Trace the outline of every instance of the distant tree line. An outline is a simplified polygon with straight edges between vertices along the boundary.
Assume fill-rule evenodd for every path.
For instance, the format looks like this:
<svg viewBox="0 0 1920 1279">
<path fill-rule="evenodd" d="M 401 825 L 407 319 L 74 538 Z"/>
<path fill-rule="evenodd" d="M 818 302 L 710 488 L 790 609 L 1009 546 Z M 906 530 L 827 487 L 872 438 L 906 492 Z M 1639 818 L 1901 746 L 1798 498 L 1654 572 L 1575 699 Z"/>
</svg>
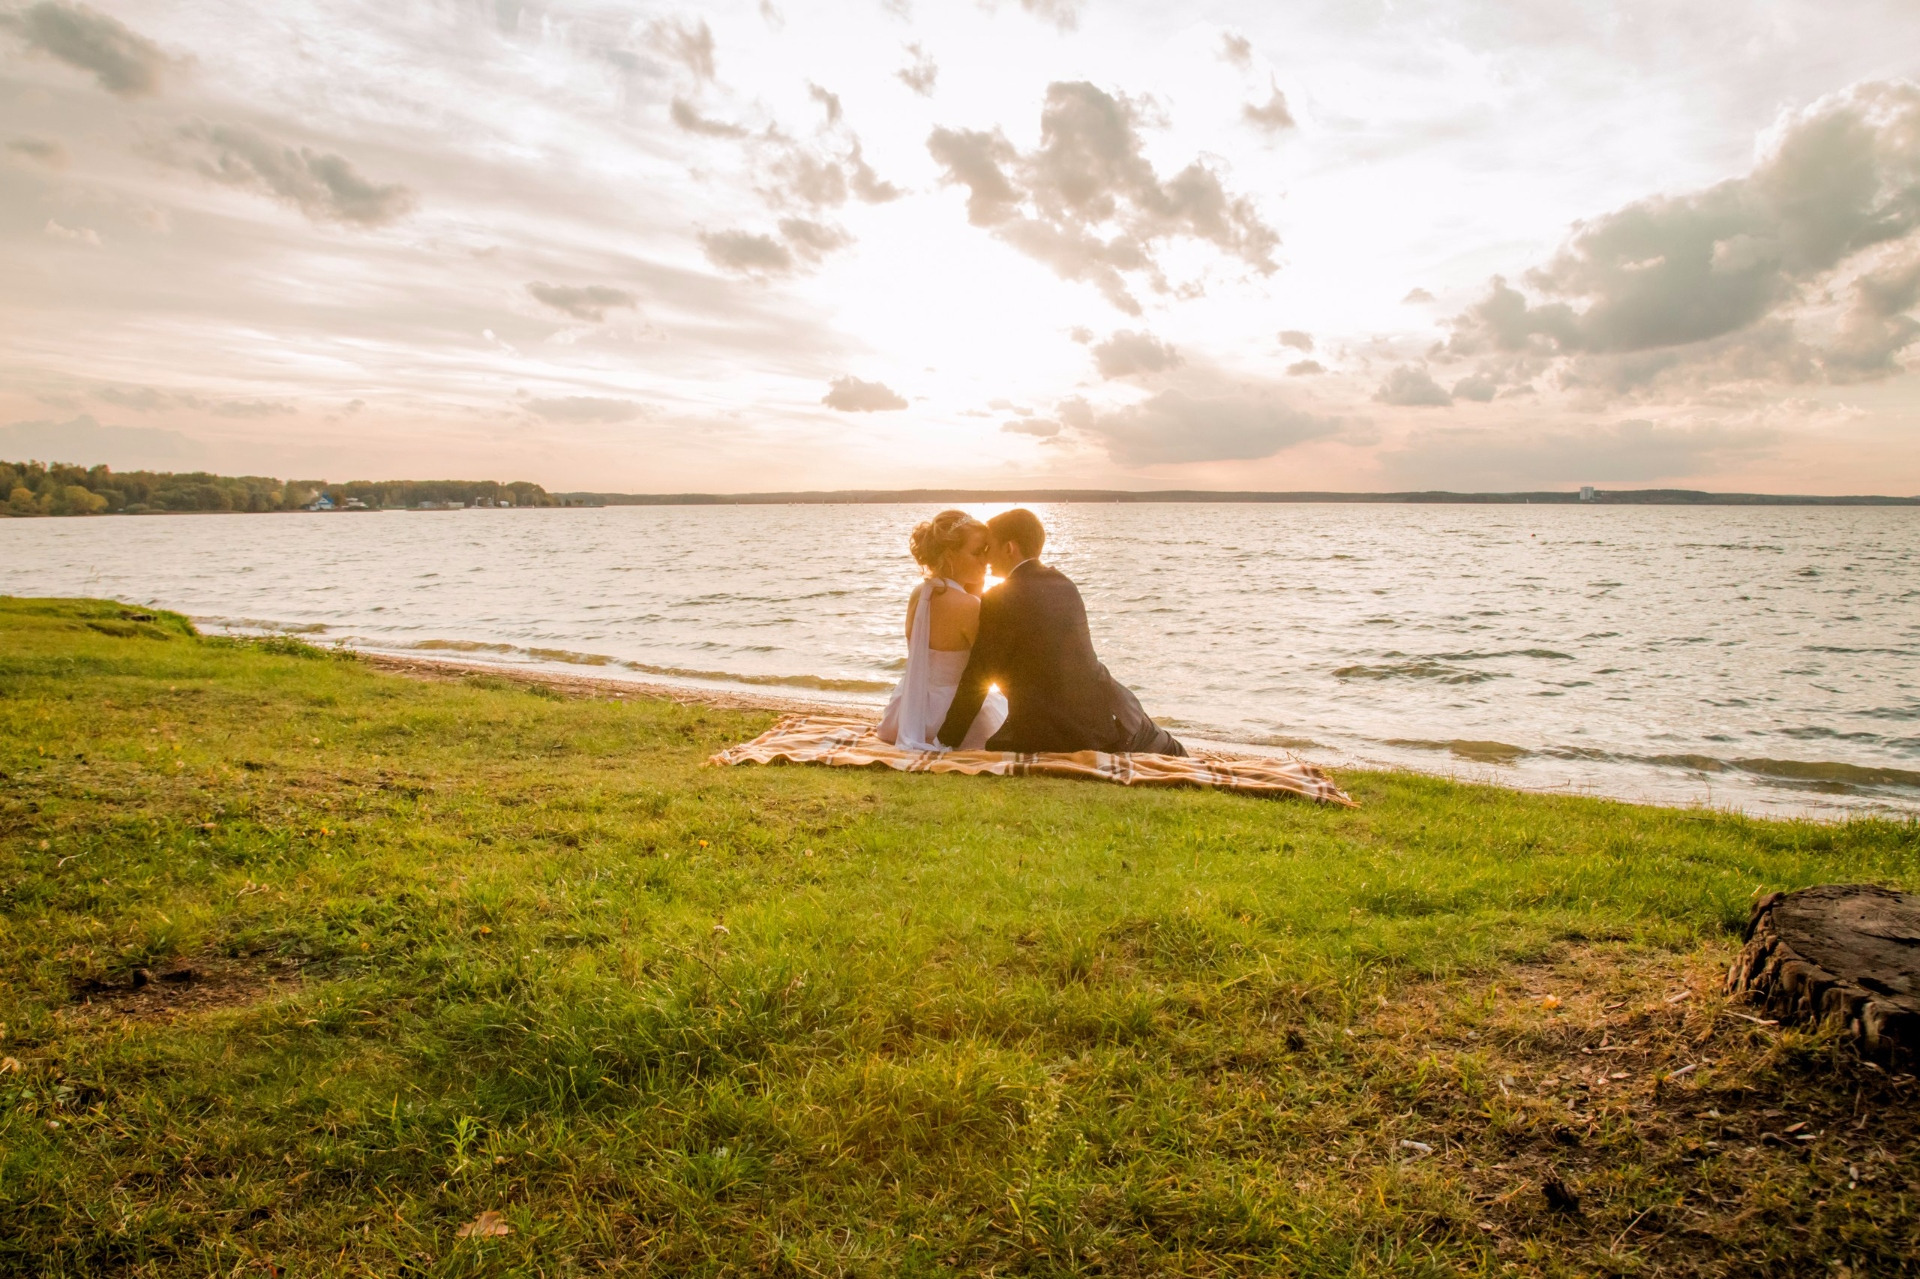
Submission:
<svg viewBox="0 0 1920 1279">
<path fill-rule="evenodd" d="M 115 472 L 103 465 L 86 468 L 72 465 L 0 462 L 0 494 L 6 497 L 0 512 L 10 516 L 45 516 L 179 512 L 265 512 L 303 509 L 325 495 L 338 508 L 353 500 L 370 509 L 412 508 L 423 503 L 468 505 L 509 503 L 515 506 L 550 506 L 562 504 L 540 486 L 526 482 L 460 481 L 357 481 L 333 485 L 324 480 L 281 480 L 269 477 L 139 471 Z"/>
</svg>

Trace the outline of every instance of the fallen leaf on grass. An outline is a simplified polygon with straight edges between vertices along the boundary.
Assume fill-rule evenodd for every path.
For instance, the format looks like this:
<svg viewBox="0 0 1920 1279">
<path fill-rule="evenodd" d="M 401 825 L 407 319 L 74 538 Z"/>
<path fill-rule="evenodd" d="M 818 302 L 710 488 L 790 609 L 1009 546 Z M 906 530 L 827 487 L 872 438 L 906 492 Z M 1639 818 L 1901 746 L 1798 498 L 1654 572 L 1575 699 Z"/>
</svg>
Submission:
<svg viewBox="0 0 1920 1279">
<path fill-rule="evenodd" d="M 514 1232 L 512 1228 L 499 1213 L 493 1210 L 484 1210 L 471 1221 L 459 1227 L 455 1234 L 459 1237 L 497 1237 L 510 1235 Z"/>
<path fill-rule="evenodd" d="M 1557 996 L 1549 995 L 1541 999 L 1541 1007 L 1545 1009 L 1558 1009 L 1561 1005 L 1561 1001 Z"/>
</svg>

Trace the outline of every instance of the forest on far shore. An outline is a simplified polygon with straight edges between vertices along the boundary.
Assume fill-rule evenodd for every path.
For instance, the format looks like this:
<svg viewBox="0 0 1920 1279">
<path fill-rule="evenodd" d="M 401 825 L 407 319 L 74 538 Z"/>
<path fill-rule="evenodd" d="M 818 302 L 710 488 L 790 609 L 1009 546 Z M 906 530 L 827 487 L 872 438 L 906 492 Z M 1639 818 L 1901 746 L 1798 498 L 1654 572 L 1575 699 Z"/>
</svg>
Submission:
<svg viewBox="0 0 1920 1279">
<path fill-rule="evenodd" d="M 325 495 L 338 508 L 353 500 L 369 509 L 405 509 L 426 503 L 467 505 L 508 503 L 517 507 L 555 506 L 563 503 L 536 483 L 450 480 L 355 481 L 336 485 L 324 480 L 286 480 L 257 476 L 225 476 L 202 472 L 111 471 L 111 467 L 0 461 L 0 493 L 6 496 L 0 514 L 17 517 L 188 512 L 271 512 L 303 509 Z"/>
</svg>

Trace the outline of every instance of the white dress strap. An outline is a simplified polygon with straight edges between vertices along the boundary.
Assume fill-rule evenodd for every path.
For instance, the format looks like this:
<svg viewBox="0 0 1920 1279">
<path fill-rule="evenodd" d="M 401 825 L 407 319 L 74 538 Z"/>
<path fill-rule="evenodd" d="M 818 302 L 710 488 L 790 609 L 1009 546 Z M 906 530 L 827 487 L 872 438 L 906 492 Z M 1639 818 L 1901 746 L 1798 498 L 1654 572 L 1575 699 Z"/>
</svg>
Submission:
<svg viewBox="0 0 1920 1279">
<path fill-rule="evenodd" d="M 937 588 L 965 589 L 948 579 L 930 577 L 922 585 L 917 596 L 909 642 L 908 662 L 901 690 L 901 712 L 896 745 L 909 750 L 945 750 L 936 738 L 941 724 L 927 722 L 932 683 L 931 630 L 931 603 Z"/>
<path fill-rule="evenodd" d="M 931 602 L 937 589 L 965 589 L 957 583 L 945 578 L 926 578 L 912 597 L 906 669 L 892 696 L 879 729 L 879 736 L 904 750 L 939 751 L 947 749 L 936 740 L 950 696 L 937 699 L 931 645 Z"/>
</svg>

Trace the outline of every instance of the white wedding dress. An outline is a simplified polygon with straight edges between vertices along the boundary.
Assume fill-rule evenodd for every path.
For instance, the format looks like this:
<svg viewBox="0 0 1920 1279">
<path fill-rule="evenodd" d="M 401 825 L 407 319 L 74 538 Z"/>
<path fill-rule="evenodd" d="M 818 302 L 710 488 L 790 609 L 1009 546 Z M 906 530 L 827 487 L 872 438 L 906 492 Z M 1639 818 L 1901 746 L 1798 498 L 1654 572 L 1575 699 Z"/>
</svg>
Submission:
<svg viewBox="0 0 1920 1279">
<path fill-rule="evenodd" d="M 930 578 L 919 588 L 914 606 L 906 670 L 894 691 L 876 734 L 881 740 L 905 750 L 926 751 L 945 750 L 936 737 L 954 699 L 971 650 L 935 650 L 930 647 L 931 598 L 937 585 L 957 590 L 965 588 L 950 580 Z M 1007 719 L 1008 707 L 1003 693 L 990 690 L 959 749 L 979 751 Z"/>
</svg>

